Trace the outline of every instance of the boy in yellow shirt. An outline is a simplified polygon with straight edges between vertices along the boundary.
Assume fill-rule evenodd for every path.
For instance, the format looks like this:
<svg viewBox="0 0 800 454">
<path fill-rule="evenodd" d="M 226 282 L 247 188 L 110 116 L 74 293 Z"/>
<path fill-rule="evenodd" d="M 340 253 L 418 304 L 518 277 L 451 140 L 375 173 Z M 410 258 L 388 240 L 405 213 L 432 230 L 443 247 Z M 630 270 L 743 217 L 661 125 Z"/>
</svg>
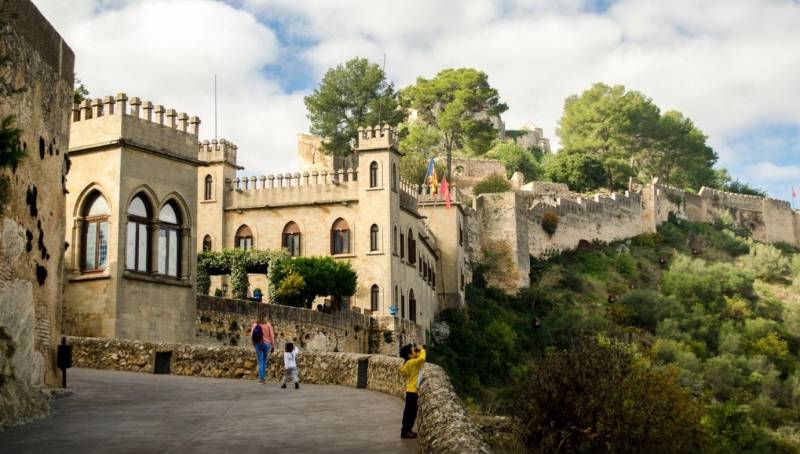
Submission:
<svg viewBox="0 0 800 454">
<path fill-rule="evenodd" d="M 416 438 L 418 434 L 412 431 L 416 418 L 418 406 L 418 387 L 421 383 L 421 370 L 426 360 L 426 352 L 423 347 L 409 344 L 401 348 L 400 355 L 405 361 L 400 370 L 405 379 L 406 387 L 405 408 L 403 414 L 401 434 L 401 438 Z"/>
</svg>

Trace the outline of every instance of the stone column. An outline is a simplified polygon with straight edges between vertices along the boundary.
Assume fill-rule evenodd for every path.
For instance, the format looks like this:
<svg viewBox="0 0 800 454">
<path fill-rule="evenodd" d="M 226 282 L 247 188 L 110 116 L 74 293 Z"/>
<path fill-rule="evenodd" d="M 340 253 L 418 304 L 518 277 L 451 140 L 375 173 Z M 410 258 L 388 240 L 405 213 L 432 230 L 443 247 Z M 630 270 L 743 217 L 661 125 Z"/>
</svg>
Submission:
<svg viewBox="0 0 800 454">
<path fill-rule="evenodd" d="M 149 259 L 150 271 L 151 274 L 158 274 L 158 253 L 159 241 L 160 225 L 160 221 L 156 220 L 150 221 L 150 234 L 151 240 L 150 249 L 150 255 Z"/>
<path fill-rule="evenodd" d="M 140 110 L 141 102 L 140 98 L 136 97 L 133 97 L 130 99 L 131 111 L 130 115 L 133 117 L 138 119 L 140 116 Z"/>
<path fill-rule="evenodd" d="M 127 115 L 127 104 L 128 98 L 125 93 L 116 93 L 116 113 L 120 115 Z"/>
<path fill-rule="evenodd" d="M 142 106 L 142 108 L 144 112 L 144 119 L 149 122 L 153 121 L 152 112 L 153 114 L 153 106 L 152 102 L 148 101 L 145 101 Z"/>
<path fill-rule="evenodd" d="M 165 109 L 163 105 L 156 105 L 155 108 L 155 122 L 163 126 L 164 125 L 165 115 Z"/>
<path fill-rule="evenodd" d="M 114 115 L 114 104 L 115 102 L 114 97 L 110 96 L 105 96 L 103 99 L 103 109 L 104 115 Z"/>
</svg>

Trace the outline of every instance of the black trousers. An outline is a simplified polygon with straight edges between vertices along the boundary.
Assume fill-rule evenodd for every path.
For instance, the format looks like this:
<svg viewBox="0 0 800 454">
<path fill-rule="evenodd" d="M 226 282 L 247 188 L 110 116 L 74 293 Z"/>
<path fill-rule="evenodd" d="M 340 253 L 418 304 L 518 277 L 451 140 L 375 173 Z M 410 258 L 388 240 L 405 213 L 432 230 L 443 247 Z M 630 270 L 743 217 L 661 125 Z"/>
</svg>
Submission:
<svg viewBox="0 0 800 454">
<path fill-rule="evenodd" d="M 406 392 L 405 402 L 405 406 L 403 414 L 401 435 L 410 432 L 413 428 L 416 419 L 418 407 L 418 393 Z"/>
</svg>

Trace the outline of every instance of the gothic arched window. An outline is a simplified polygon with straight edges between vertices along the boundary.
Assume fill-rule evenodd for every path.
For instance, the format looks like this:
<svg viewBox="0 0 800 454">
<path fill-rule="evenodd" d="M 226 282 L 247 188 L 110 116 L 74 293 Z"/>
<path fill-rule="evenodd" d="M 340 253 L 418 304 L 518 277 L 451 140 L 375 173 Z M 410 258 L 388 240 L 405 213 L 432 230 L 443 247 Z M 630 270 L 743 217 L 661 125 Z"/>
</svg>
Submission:
<svg viewBox="0 0 800 454">
<path fill-rule="evenodd" d="M 128 219 L 127 226 L 126 251 L 126 269 L 135 271 L 149 272 L 150 223 L 151 211 L 150 206 L 146 199 L 141 195 L 137 195 L 130 203 L 127 210 Z"/>
<path fill-rule="evenodd" d="M 377 224 L 373 224 L 370 229 L 370 251 L 378 251 L 379 247 L 379 228 Z"/>
<path fill-rule="evenodd" d="M 205 235 L 204 240 L 203 238 L 202 249 L 204 251 L 211 251 L 213 246 L 212 241 L 210 235 Z"/>
<path fill-rule="evenodd" d="M 350 253 L 350 231 L 349 226 L 345 220 L 339 217 L 334 223 L 331 229 L 330 235 L 331 245 L 331 254 L 333 255 Z"/>
<path fill-rule="evenodd" d="M 370 188 L 374 188 L 378 187 L 378 163 L 374 161 L 370 164 L 369 172 L 370 184 Z"/>
<path fill-rule="evenodd" d="M 157 272 L 161 274 L 175 277 L 179 276 L 180 268 L 180 252 L 181 234 L 179 212 L 173 203 L 167 203 L 162 208 L 159 214 L 158 263 Z"/>
<path fill-rule="evenodd" d="M 213 192 L 213 178 L 210 174 L 205 177 L 204 184 L 204 200 L 211 200 L 212 198 Z"/>
<path fill-rule="evenodd" d="M 87 200 L 83 214 L 84 219 L 83 230 L 83 243 L 81 263 L 81 267 L 83 271 L 99 271 L 105 269 L 107 265 L 108 247 L 108 230 L 109 208 L 106 199 L 98 192 L 94 192 Z"/>
<path fill-rule="evenodd" d="M 370 300 L 371 302 L 371 311 L 376 313 L 379 309 L 379 287 L 376 285 L 372 285 L 371 290 L 371 296 Z"/>
<path fill-rule="evenodd" d="M 237 231 L 235 237 L 234 247 L 238 249 L 248 250 L 253 249 L 253 235 L 251 229 L 246 225 L 242 225 Z"/>
<path fill-rule="evenodd" d="M 301 256 L 301 234 L 298 226 L 295 222 L 291 221 L 285 225 L 282 235 L 282 246 L 288 250 L 291 256 Z"/>
</svg>

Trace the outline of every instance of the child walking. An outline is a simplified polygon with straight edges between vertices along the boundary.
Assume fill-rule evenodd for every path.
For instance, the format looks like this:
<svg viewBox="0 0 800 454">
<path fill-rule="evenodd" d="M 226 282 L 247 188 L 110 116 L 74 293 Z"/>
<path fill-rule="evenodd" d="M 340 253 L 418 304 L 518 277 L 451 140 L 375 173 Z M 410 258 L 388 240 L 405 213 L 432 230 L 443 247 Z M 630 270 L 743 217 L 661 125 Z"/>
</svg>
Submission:
<svg viewBox="0 0 800 454">
<path fill-rule="evenodd" d="M 406 385 L 405 404 L 403 415 L 401 433 L 401 438 L 417 438 L 417 433 L 412 431 L 417 414 L 418 404 L 418 388 L 422 382 L 421 370 L 426 360 L 426 350 L 421 346 L 409 344 L 401 348 L 400 355 L 405 361 L 400 370 L 400 372 L 404 377 Z"/>
<path fill-rule="evenodd" d="M 296 357 L 299 352 L 299 349 L 288 341 L 285 346 L 284 359 L 284 363 L 285 369 L 281 385 L 281 388 L 286 388 L 287 381 L 291 377 L 294 383 L 295 389 L 299 389 L 298 366 L 297 368 Z"/>
</svg>

